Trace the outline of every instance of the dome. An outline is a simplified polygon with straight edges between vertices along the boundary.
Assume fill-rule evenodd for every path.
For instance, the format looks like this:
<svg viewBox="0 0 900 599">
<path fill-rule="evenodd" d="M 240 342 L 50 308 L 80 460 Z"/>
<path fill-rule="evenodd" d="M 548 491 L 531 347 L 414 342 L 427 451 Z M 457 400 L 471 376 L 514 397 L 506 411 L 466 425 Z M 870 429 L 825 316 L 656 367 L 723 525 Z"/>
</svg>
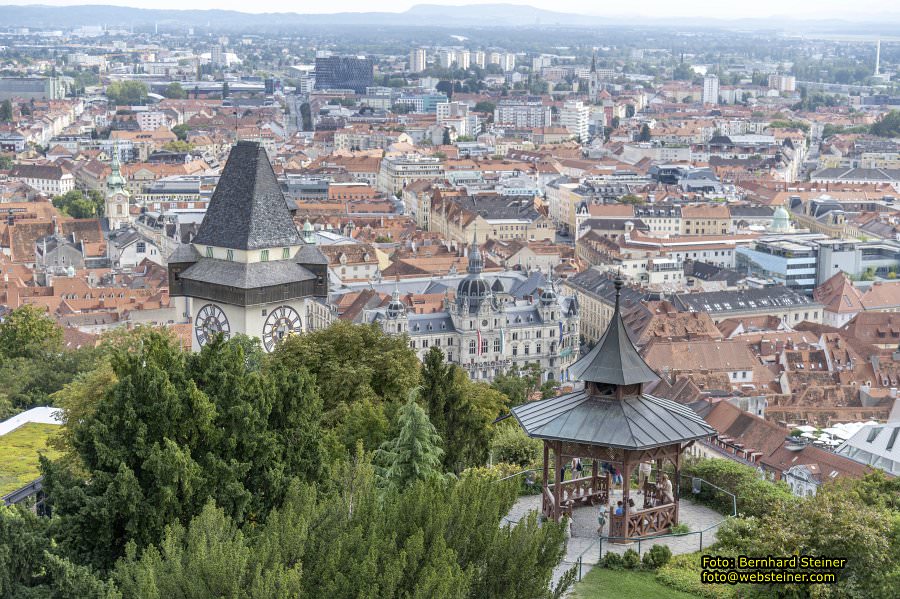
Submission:
<svg viewBox="0 0 900 599">
<path fill-rule="evenodd" d="M 789 231 L 791 227 L 790 216 L 787 210 L 783 205 L 776 208 L 773 217 L 771 231 L 778 232 L 784 232 Z"/>
<path fill-rule="evenodd" d="M 542 290 L 540 297 L 541 305 L 547 306 L 551 305 L 557 301 L 557 296 L 553 287 L 552 284 Z"/>
<path fill-rule="evenodd" d="M 392 319 L 398 318 L 406 313 L 406 307 L 400 299 L 399 289 L 395 289 L 386 310 L 386 314 L 387 318 Z"/>
<path fill-rule="evenodd" d="M 480 277 L 474 278 L 468 277 L 460 281 L 457 290 L 457 297 L 480 298 L 484 298 L 491 295 L 491 290 L 487 281 Z"/>
<path fill-rule="evenodd" d="M 66 273 L 68 278 L 72 278 L 76 275 L 76 271 L 74 267 L 70 264 L 66 269 Z"/>
</svg>

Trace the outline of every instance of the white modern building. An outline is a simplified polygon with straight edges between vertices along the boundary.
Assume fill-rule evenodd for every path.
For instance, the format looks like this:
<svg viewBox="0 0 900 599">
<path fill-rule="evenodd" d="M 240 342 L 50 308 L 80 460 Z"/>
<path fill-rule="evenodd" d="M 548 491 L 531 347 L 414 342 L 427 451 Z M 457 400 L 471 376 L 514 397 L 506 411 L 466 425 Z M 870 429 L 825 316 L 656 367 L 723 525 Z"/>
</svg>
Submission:
<svg viewBox="0 0 900 599">
<path fill-rule="evenodd" d="M 494 124 L 501 127 L 508 126 L 519 128 L 542 128 L 551 126 L 551 108 L 544 105 L 540 97 L 505 98 L 496 105 L 494 117 Z"/>
<path fill-rule="evenodd" d="M 572 134 L 577 135 L 582 143 L 587 143 L 589 136 L 590 106 L 585 104 L 581 101 L 566 101 L 560 113 L 560 122 L 561 126 L 566 128 Z"/>
<path fill-rule="evenodd" d="M 704 76 L 702 99 L 703 104 L 710 104 L 715 105 L 719 104 L 719 81 L 717 75 L 713 74 L 708 74 Z"/>
</svg>

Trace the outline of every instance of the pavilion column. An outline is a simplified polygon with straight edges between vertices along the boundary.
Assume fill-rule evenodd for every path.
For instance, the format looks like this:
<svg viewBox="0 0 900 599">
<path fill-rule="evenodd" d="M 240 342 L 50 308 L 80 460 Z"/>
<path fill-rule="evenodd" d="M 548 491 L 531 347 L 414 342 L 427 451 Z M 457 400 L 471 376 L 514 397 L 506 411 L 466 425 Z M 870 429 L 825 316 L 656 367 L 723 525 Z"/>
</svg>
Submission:
<svg viewBox="0 0 900 599">
<path fill-rule="evenodd" d="M 555 521 L 559 521 L 561 514 L 562 480 L 561 481 L 562 467 L 562 442 L 557 442 L 554 447 L 555 461 L 555 469 L 554 478 L 555 482 L 553 491 L 554 499 L 554 512 L 553 517 Z"/>
<path fill-rule="evenodd" d="M 680 489 L 680 476 L 681 454 L 681 446 L 679 443 L 678 447 L 678 451 L 675 456 L 674 461 L 674 469 L 673 494 L 675 503 L 674 514 L 674 520 L 676 524 L 679 522 L 679 511 Z"/>
<path fill-rule="evenodd" d="M 623 463 L 623 495 L 624 533 L 624 537 L 630 537 L 632 532 L 629 528 L 629 503 L 631 476 L 633 464 L 629 451 L 625 451 Z"/>
<path fill-rule="evenodd" d="M 544 439 L 543 446 L 543 475 L 542 484 L 544 492 L 542 495 L 542 505 L 546 505 L 547 500 L 546 493 L 550 489 L 549 472 L 549 442 Z M 548 516 L 546 508 L 543 515 Z"/>
<path fill-rule="evenodd" d="M 598 484 L 599 466 L 599 462 L 595 457 L 592 460 L 591 499 L 592 502 L 594 497 L 596 497 Z"/>
</svg>

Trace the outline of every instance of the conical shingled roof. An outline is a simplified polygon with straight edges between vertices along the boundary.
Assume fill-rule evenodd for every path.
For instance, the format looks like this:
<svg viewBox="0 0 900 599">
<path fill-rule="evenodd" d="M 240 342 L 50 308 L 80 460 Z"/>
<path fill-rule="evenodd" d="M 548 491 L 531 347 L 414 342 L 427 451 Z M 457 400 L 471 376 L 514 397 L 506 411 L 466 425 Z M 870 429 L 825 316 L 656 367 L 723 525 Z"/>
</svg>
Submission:
<svg viewBox="0 0 900 599">
<path fill-rule="evenodd" d="M 590 382 L 611 384 L 620 386 L 653 382 L 659 379 L 658 375 L 650 368 L 638 352 L 630 338 L 620 313 L 620 297 L 623 280 L 617 276 L 615 283 L 616 293 L 615 308 L 610 324 L 603 336 L 594 348 L 569 368 L 569 373 L 573 379 Z"/>
<path fill-rule="evenodd" d="M 192 243 L 240 250 L 245 250 L 304 245 L 302 240 L 291 218 L 282 191 L 263 147 L 257 142 L 241 141 L 233 147 L 210 202 L 204 219 Z"/>
</svg>

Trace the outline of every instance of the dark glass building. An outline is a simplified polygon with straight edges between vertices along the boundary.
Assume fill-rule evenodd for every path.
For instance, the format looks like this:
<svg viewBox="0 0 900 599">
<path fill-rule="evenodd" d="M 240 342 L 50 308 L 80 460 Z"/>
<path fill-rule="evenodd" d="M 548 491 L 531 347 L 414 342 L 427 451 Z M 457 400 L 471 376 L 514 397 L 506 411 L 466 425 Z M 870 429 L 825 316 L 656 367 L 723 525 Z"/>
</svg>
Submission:
<svg viewBox="0 0 900 599">
<path fill-rule="evenodd" d="M 315 69 L 315 89 L 352 89 L 359 94 L 365 93 L 367 87 L 374 85 L 374 64 L 372 60 L 367 58 L 331 56 L 316 58 Z"/>
</svg>

